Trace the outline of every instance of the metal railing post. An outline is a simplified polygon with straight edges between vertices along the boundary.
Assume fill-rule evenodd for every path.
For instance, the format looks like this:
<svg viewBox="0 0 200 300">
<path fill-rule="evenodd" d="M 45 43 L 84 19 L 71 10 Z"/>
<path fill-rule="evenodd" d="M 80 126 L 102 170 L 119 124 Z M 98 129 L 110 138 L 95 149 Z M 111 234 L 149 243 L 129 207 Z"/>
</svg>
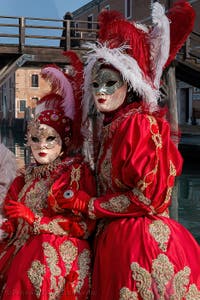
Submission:
<svg viewBox="0 0 200 300">
<path fill-rule="evenodd" d="M 19 20 L 19 51 L 22 52 L 23 52 L 25 44 L 25 19 L 24 17 L 20 17 Z"/>
</svg>

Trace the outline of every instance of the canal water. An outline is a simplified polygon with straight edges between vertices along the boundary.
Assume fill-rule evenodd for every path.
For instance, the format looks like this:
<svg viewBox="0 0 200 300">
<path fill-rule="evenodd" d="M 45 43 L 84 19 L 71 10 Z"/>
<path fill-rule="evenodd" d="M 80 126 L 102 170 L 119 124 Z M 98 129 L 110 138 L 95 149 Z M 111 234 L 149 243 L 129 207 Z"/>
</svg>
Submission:
<svg viewBox="0 0 200 300">
<path fill-rule="evenodd" d="M 200 244 L 200 147 L 189 145 L 181 145 L 180 150 L 182 154 L 184 159 L 184 163 L 182 175 L 178 179 L 178 206 L 177 213 L 178 221 L 184 225 L 193 235 Z M 29 157 L 27 151 L 26 151 L 24 135 L 18 131 L 14 133 L 9 129 L 3 128 L 5 129 L 1 129 L 1 142 L 5 144 L 16 156 L 17 161 L 19 168 L 29 161 Z"/>
</svg>

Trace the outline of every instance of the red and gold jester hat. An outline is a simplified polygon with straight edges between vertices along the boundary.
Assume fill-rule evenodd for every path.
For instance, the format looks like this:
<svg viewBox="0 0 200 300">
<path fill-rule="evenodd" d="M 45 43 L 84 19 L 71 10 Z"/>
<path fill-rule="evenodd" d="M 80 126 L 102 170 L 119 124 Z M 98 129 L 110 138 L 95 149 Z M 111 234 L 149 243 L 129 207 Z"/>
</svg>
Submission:
<svg viewBox="0 0 200 300">
<path fill-rule="evenodd" d="M 91 104 L 91 73 L 96 61 L 101 60 L 107 64 L 111 65 L 120 72 L 124 79 L 129 85 L 143 100 L 148 106 L 150 111 L 154 111 L 158 109 L 157 105 L 159 94 L 160 81 L 163 70 L 174 58 L 177 52 L 183 44 L 192 30 L 194 24 L 195 14 L 191 5 L 186 1 L 178 1 L 170 10 L 166 16 L 165 11 L 163 6 L 156 1 L 152 6 L 152 26 L 148 26 L 134 22 L 129 22 L 117 12 L 113 11 L 103 11 L 99 16 L 99 36 L 97 44 L 88 44 L 89 49 L 85 70 L 84 92 L 83 105 L 83 121 L 86 120 L 88 110 Z"/>
<path fill-rule="evenodd" d="M 82 144 L 82 137 L 80 129 L 81 127 L 82 112 L 81 105 L 82 91 L 81 86 L 83 79 L 83 65 L 75 52 L 68 51 L 64 53 L 70 61 L 70 65 L 73 69 L 72 75 L 66 73 L 56 65 L 48 65 L 42 68 L 41 72 L 41 76 L 51 84 L 51 91 L 40 99 L 37 104 L 35 112 L 35 119 L 31 122 L 31 126 L 29 126 L 28 135 L 34 123 L 45 124 L 54 128 L 59 134 L 66 149 L 70 151 L 73 150 L 78 150 Z"/>
</svg>

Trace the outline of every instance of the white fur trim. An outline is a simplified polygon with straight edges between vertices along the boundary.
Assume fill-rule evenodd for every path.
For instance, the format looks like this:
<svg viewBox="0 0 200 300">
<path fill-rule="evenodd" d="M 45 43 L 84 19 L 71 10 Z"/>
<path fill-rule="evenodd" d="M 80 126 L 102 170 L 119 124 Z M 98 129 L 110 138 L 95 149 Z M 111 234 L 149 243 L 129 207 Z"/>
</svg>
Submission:
<svg viewBox="0 0 200 300">
<path fill-rule="evenodd" d="M 129 55 L 124 53 L 124 51 L 128 46 L 123 46 L 119 48 L 110 49 L 105 45 L 97 44 L 99 45 L 89 44 L 90 49 L 92 49 L 91 53 L 89 53 L 84 72 L 84 91 L 85 91 L 83 99 L 83 122 L 86 120 L 90 104 L 92 92 L 91 89 L 91 77 L 92 69 L 95 63 L 98 59 L 102 59 L 116 68 L 121 74 L 126 82 L 142 97 L 145 102 L 149 104 L 150 110 L 153 111 L 157 108 L 157 100 L 159 96 L 159 91 L 152 87 L 152 83 L 150 79 L 148 80 L 144 75 L 137 62 L 134 58 Z"/>
</svg>

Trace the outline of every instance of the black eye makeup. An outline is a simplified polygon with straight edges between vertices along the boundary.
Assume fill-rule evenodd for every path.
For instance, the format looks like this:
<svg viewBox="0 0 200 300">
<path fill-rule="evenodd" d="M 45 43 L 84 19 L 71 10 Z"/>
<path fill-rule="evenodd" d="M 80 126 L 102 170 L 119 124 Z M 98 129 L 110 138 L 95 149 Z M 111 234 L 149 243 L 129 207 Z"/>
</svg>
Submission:
<svg viewBox="0 0 200 300">
<path fill-rule="evenodd" d="M 51 142 L 55 140 L 57 138 L 54 136 L 48 136 L 46 140 L 47 142 Z"/>
<path fill-rule="evenodd" d="M 32 136 L 31 139 L 34 143 L 38 143 L 39 142 L 39 138 L 38 138 L 34 136 Z"/>
<path fill-rule="evenodd" d="M 111 80 L 107 82 L 106 85 L 106 86 L 110 87 L 116 84 L 118 82 L 116 81 L 111 81 Z"/>
</svg>

